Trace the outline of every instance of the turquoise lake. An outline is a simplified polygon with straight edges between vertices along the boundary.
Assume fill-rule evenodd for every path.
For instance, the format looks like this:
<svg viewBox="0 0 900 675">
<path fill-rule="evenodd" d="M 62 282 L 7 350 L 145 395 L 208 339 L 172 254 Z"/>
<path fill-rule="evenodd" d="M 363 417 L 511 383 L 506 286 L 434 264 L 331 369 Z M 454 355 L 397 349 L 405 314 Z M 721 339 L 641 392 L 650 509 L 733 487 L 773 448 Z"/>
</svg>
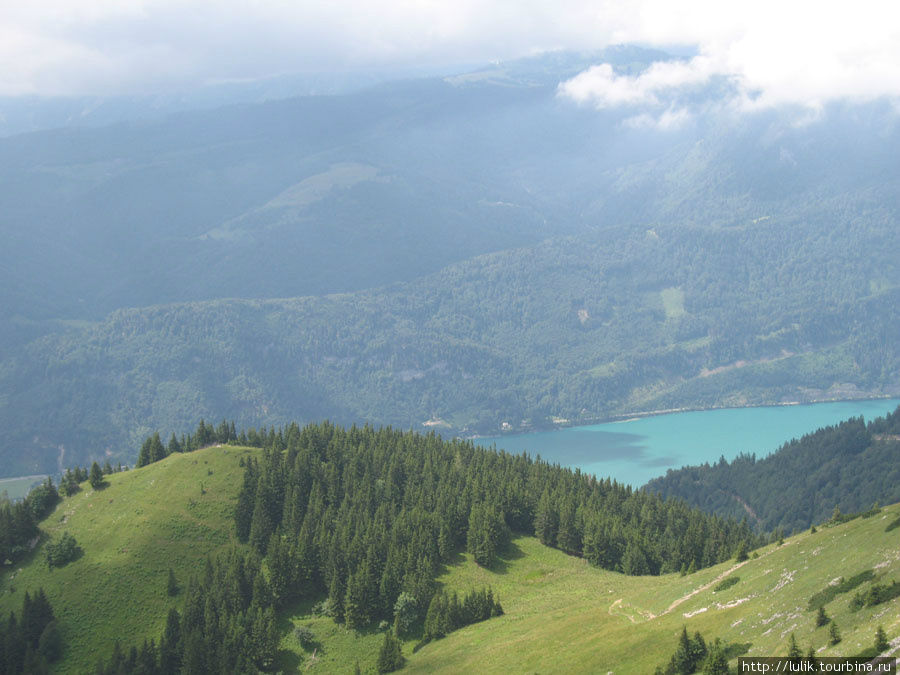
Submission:
<svg viewBox="0 0 900 675">
<path fill-rule="evenodd" d="M 672 468 L 717 461 L 722 456 L 729 460 L 741 453 L 754 453 L 761 458 L 773 452 L 786 442 L 822 427 L 862 415 L 867 421 L 894 410 L 900 403 L 900 398 L 877 400 L 834 402 L 800 405 L 723 409 L 666 414 L 625 421 L 569 428 L 546 432 L 483 438 L 476 440 L 479 445 L 496 447 L 516 454 L 526 451 L 532 456 L 540 455 L 543 460 L 582 470 L 602 478 L 609 476 L 620 482 L 638 487 Z"/>
</svg>

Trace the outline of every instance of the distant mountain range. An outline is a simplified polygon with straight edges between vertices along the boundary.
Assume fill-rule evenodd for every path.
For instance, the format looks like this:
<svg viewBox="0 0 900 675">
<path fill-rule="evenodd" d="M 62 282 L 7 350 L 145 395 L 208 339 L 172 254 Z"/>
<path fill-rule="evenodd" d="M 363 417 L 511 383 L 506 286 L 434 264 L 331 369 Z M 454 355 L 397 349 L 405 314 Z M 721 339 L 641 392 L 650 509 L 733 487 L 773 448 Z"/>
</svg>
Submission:
<svg viewBox="0 0 900 675">
<path fill-rule="evenodd" d="M 452 433 L 491 432 L 508 420 L 517 428 L 546 426 L 554 415 L 576 421 L 636 410 L 860 396 L 900 392 L 900 345 L 896 336 L 900 267 L 897 115 L 888 105 L 834 106 L 801 124 L 791 111 L 698 113 L 673 130 L 641 126 L 630 109 L 596 111 L 558 96 L 557 85 L 597 60 L 611 61 L 620 72 L 638 72 L 661 54 L 622 47 L 600 55 L 551 55 L 450 77 L 390 82 L 354 92 L 178 113 L 160 120 L 39 132 L 0 139 L 0 313 L 0 420 L 7 440 L 0 451 L 7 475 L 48 470 L 108 454 L 131 459 L 148 430 L 186 432 L 202 417 L 256 426 L 294 419 L 384 423 L 417 428 L 430 419 Z"/>
</svg>

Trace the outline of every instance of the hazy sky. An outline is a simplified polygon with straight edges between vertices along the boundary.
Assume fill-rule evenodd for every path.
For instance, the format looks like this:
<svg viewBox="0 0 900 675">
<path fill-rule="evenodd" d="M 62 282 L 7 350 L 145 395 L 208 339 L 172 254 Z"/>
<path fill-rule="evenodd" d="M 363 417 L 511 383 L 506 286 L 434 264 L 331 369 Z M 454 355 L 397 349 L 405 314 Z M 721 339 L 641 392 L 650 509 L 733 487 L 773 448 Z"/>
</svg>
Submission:
<svg viewBox="0 0 900 675">
<path fill-rule="evenodd" d="M 743 106 L 759 106 L 791 102 L 814 107 L 836 98 L 867 100 L 883 96 L 900 98 L 900 3 L 892 1 L 766 0 L 727 2 L 720 0 L 637 0 L 626 2 L 555 0 L 117 0 L 0 0 L 0 94 L 103 94 L 149 92 L 222 81 L 258 78 L 277 74 L 434 65 L 507 59 L 553 48 L 593 49 L 628 41 L 650 46 L 695 46 L 699 55 L 689 63 L 656 66 L 639 78 L 621 78 L 601 64 L 564 85 L 560 92 L 589 106 L 663 105 L 667 90 L 700 85 L 716 76 L 731 80 Z"/>
</svg>

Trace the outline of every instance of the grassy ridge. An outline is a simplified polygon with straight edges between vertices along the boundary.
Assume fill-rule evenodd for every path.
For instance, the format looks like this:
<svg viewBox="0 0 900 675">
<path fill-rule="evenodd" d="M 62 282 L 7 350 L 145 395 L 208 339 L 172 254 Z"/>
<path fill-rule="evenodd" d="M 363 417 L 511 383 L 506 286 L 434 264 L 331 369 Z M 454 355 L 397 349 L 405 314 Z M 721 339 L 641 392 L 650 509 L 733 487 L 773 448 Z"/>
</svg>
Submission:
<svg viewBox="0 0 900 675">
<path fill-rule="evenodd" d="M 815 612 L 808 610 L 809 600 L 834 580 L 873 569 L 875 577 L 858 588 L 864 592 L 871 584 L 900 579 L 900 530 L 884 531 L 900 514 L 899 504 L 875 516 L 793 537 L 759 551 L 760 556 L 739 566 L 732 561 L 686 576 L 630 577 L 590 567 L 585 561 L 545 547 L 532 537 L 517 537 L 493 570 L 479 568 L 468 554 L 460 554 L 439 579 L 446 588 L 460 592 L 489 585 L 502 602 L 506 615 L 463 629 L 413 652 L 416 638 L 403 643 L 409 672 L 583 672 L 650 673 L 670 657 L 682 626 L 747 647 L 749 655 L 783 654 L 792 631 L 805 651 L 810 644 L 824 655 L 855 654 L 872 645 L 876 626 L 883 625 L 890 640 L 900 638 L 900 600 L 854 612 L 848 608 L 852 593 L 837 595 L 825 608 L 837 622 L 844 639 L 837 647 L 828 647 L 828 628 L 815 628 Z M 43 586 L 60 619 L 67 648 L 57 673 L 89 673 L 100 656 L 107 657 L 117 637 L 126 647 L 160 635 L 169 606 L 181 607 L 181 596 L 171 599 L 165 593 L 168 567 L 174 567 L 180 584 L 201 567 L 204 557 L 234 545 L 231 513 L 241 478 L 239 459 L 254 450 L 222 446 L 170 457 L 153 465 L 108 477 L 109 485 L 100 491 L 85 490 L 61 503 L 41 526 L 53 537 L 66 530 L 75 536 L 85 555 L 63 568 L 48 571 L 41 546 L 20 568 L 3 572 L 0 612 L 19 611 L 24 591 Z M 282 636 L 278 667 L 285 672 L 351 672 L 357 661 L 364 671 L 374 666 L 382 636 L 376 628 L 357 633 L 312 612 L 313 601 L 306 601 L 281 614 Z M 298 625 L 311 626 L 317 645 L 304 651 L 291 630 Z M 735 574 L 739 583 L 714 593 L 719 581 Z"/>
<path fill-rule="evenodd" d="M 0 598 L 0 616 L 6 616 L 10 610 L 20 611 L 24 592 L 43 586 L 60 621 L 66 648 L 58 673 L 82 673 L 92 671 L 99 657 L 108 658 L 117 637 L 126 647 L 160 635 L 170 606 L 180 606 L 180 597 L 169 598 L 165 592 L 169 566 L 183 586 L 208 555 L 237 544 L 233 537 L 233 506 L 240 483 L 239 457 L 254 451 L 225 447 L 211 448 L 184 455 L 177 454 L 149 467 L 107 476 L 107 486 L 94 492 L 86 482 L 81 492 L 62 501 L 40 526 L 52 538 L 66 531 L 74 535 L 84 555 L 64 567 L 49 570 L 44 560 L 44 544 L 37 548 L 30 560 L 3 574 Z"/>
<path fill-rule="evenodd" d="M 882 624 L 896 648 L 900 634 L 900 599 L 853 613 L 848 606 L 853 593 L 837 596 L 825 609 L 837 623 L 844 640 L 835 647 L 828 646 L 828 627 L 815 628 L 815 613 L 807 609 L 809 598 L 840 576 L 850 577 L 866 569 L 875 570 L 875 582 L 900 578 L 900 540 L 895 531 L 885 532 L 886 525 L 900 513 L 900 505 L 893 505 L 878 516 L 788 538 L 781 547 L 773 545 L 760 550 L 760 556 L 739 566 L 731 561 L 688 576 L 629 577 L 590 568 L 582 561 L 542 547 L 532 538 L 516 539 L 513 555 L 496 572 L 479 569 L 470 559 L 448 571 L 442 580 L 449 588 L 463 589 L 489 583 L 502 600 L 506 616 L 463 629 L 422 649 L 410 659 L 409 672 L 584 672 L 651 673 L 670 658 L 683 624 L 710 639 L 719 637 L 731 643 L 748 645 L 748 655 L 785 655 L 791 631 L 805 652 L 811 644 L 820 655 L 854 655 L 873 645 L 876 627 Z M 718 581 L 736 572 L 741 580 L 729 589 L 713 592 Z"/>
</svg>

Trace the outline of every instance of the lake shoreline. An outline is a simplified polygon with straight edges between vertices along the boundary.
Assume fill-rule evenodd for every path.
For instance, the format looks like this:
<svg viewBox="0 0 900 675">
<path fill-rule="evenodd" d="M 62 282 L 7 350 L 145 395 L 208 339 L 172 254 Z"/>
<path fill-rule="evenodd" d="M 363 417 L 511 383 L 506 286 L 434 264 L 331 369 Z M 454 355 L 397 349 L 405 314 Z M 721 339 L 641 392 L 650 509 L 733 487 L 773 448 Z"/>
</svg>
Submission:
<svg viewBox="0 0 900 675">
<path fill-rule="evenodd" d="M 720 410 L 739 410 L 765 408 L 798 407 L 828 403 L 848 403 L 897 399 L 900 394 L 887 394 L 878 396 L 827 398 L 730 406 L 710 406 L 686 407 L 640 411 L 593 417 L 542 426 L 519 427 L 507 429 L 501 429 L 495 434 L 457 435 L 458 439 L 476 441 L 480 439 L 522 435 L 560 431 L 581 427 L 605 424 L 624 423 L 652 417 L 691 412 L 704 412 Z"/>
<path fill-rule="evenodd" d="M 777 451 L 786 443 L 822 428 L 833 426 L 861 416 L 870 421 L 895 411 L 900 404 L 900 397 L 867 397 L 804 402 L 784 401 L 778 404 L 657 411 L 644 411 L 640 414 L 622 414 L 601 423 L 576 425 L 491 436 L 482 436 L 472 442 L 483 447 L 501 449 L 512 454 L 528 453 L 545 461 L 638 487 L 672 469 L 716 462 L 724 457 L 728 461 L 745 454 L 763 458 Z"/>
</svg>

